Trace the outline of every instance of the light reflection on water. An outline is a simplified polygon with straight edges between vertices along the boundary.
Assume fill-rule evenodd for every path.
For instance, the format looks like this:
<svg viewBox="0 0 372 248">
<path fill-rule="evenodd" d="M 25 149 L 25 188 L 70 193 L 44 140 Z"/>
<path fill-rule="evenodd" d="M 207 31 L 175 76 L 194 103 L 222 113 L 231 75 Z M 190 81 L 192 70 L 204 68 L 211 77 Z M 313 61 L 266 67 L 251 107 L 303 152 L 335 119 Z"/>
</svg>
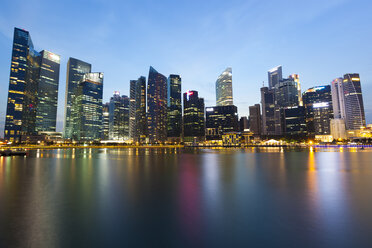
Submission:
<svg viewBox="0 0 372 248">
<path fill-rule="evenodd" d="M 371 150 L 330 149 L 288 150 L 281 148 L 211 149 L 86 149 L 39 150 L 31 151 L 29 157 L 0 157 L 0 247 L 95 247 L 124 245 L 130 247 L 138 246 L 217 247 L 238 246 L 347 247 L 371 247 L 369 232 L 372 228 L 372 154 Z"/>
</svg>

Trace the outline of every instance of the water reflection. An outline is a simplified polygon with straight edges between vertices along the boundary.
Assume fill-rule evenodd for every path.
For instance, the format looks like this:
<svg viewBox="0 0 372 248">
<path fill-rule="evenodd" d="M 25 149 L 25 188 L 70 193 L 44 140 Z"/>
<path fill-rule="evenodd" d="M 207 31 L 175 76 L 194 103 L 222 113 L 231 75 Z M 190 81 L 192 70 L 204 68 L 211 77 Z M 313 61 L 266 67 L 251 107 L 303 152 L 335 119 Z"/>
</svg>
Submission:
<svg viewBox="0 0 372 248">
<path fill-rule="evenodd" d="M 0 157 L 0 247 L 69 247 L 122 246 L 164 246 L 193 247 L 210 246 L 214 247 L 251 246 L 367 247 L 371 245 L 368 232 L 372 227 L 372 196 L 370 192 L 372 185 L 372 152 L 346 149 L 329 150 L 316 149 L 302 150 L 289 150 L 281 148 L 211 149 L 87 149 L 35 150 L 27 157 Z"/>
</svg>

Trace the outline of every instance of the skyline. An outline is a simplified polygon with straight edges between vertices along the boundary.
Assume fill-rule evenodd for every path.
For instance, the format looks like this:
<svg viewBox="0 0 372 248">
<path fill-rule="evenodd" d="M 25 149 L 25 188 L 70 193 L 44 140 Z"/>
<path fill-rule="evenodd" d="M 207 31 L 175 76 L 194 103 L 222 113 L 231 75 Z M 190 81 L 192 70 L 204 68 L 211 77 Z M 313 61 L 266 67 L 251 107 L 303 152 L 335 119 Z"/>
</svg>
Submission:
<svg viewBox="0 0 372 248">
<path fill-rule="evenodd" d="M 288 26 L 274 30 L 257 27 L 248 44 L 240 44 L 251 37 L 236 32 L 245 30 L 243 25 L 247 20 L 244 11 L 251 6 L 261 9 L 268 4 L 251 1 L 239 8 L 236 0 L 226 9 L 222 10 L 219 1 L 209 15 L 201 17 L 202 11 L 209 8 L 203 2 L 198 10 L 191 9 L 196 3 L 180 4 L 180 15 L 192 12 L 196 20 L 191 20 L 191 25 L 180 19 L 175 24 L 165 23 L 164 18 L 156 19 L 155 15 L 138 20 L 133 20 L 133 26 L 122 27 L 124 31 L 129 31 L 132 35 L 118 37 L 114 32 L 123 20 L 130 20 L 129 16 L 121 20 L 119 16 L 120 4 L 114 12 L 112 5 L 97 2 L 91 5 L 101 6 L 97 20 L 91 20 L 93 25 L 79 25 L 53 28 L 53 24 L 65 25 L 63 15 L 47 12 L 39 17 L 26 16 L 35 12 L 29 9 L 26 15 L 24 10 L 14 13 L 15 3 L 6 3 L 1 11 L 0 24 L 0 50 L 2 55 L 0 59 L 0 83 L 4 89 L 0 94 L 1 102 L 0 116 L 5 116 L 7 92 L 9 79 L 13 27 L 23 28 L 31 33 L 36 50 L 46 49 L 61 56 L 61 68 L 58 103 L 57 131 L 62 131 L 63 123 L 67 61 L 70 56 L 92 64 L 92 71 L 101 71 L 105 73 L 103 102 L 108 102 L 114 91 L 119 91 L 123 95 L 129 95 L 129 81 L 142 76 L 146 76 L 150 65 L 164 75 L 179 74 L 183 82 L 182 93 L 188 90 L 196 90 L 205 100 L 205 107 L 215 106 L 215 92 L 210 90 L 220 74 L 226 67 L 233 67 L 233 91 L 234 101 L 238 108 L 239 116 L 248 116 L 248 107 L 260 102 L 260 90 L 263 80 L 267 86 L 267 71 L 278 65 L 283 65 L 283 78 L 294 73 L 299 74 L 302 92 L 311 87 L 330 84 L 333 79 L 340 77 L 347 73 L 359 73 L 361 77 L 362 89 L 365 101 L 367 124 L 372 121 L 372 104 L 366 99 L 372 91 L 372 46 L 369 42 L 372 34 L 368 27 L 368 22 L 371 18 L 365 5 L 372 6 L 366 1 L 331 1 L 320 9 L 316 8 L 320 1 L 298 5 L 301 13 L 295 13 L 288 9 L 295 17 L 279 21 L 278 25 L 288 22 Z M 345 32 L 339 34 L 339 43 L 334 41 L 331 47 L 328 38 L 341 29 Z M 268 32 L 270 36 L 280 31 L 277 41 L 265 41 L 264 32 Z M 290 29 L 296 30 L 296 26 L 305 28 L 293 34 L 293 36 L 282 31 Z M 66 6 L 56 6 L 55 11 L 63 12 L 72 4 L 68 1 Z M 335 16 L 328 16 L 339 10 L 337 17 L 338 25 L 326 30 L 335 21 Z M 101 21 L 105 16 L 106 7 L 112 9 L 108 13 L 108 25 Z M 88 39 L 74 42 L 71 37 L 80 35 Z M 88 32 L 99 24 L 105 26 L 98 32 Z M 47 10 L 49 5 L 38 4 L 39 11 Z M 206 20 L 201 27 L 192 25 L 198 22 L 200 18 Z M 2 137 L 5 118 L 0 120 L 0 132 Z M 127 3 L 128 11 L 137 9 L 135 4 Z M 310 41 L 302 39 L 315 34 L 319 35 Z M 354 27 L 354 33 L 349 36 L 347 27 Z M 221 11 L 223 21 L 214 22 Z M 268 21 L 260 26 L 272 27 Z M 306 28 L 311 23 L 315 24 L 316 28 Z M 344 10 L 350 12 L 347 16 L 341 14 Z M 150 41 L 143 41 L 147 37 L 155 37 Z M 169 10 L 179 9 L 170 4 Z M 151 11 L 151 4 L 143 8 Z M 36 8 L 33 1 L 28 7 Z M 194 30 L 196 35 L 187 38 Z M 156 15 L 160 7 L 153 9 Z M 305 20 L 300 18 L 306 11 Z M 65 32 L 69 27 L 73 33 Z M 168 33 L 168 37 L 157 39 Z M 200 42 L 196 36 L 202 34 Z M 226 36 L 220 36 L 221 29 Z M 182 36 L 177 38 L 172 32 Z M 115 46 L 123 42 L 128 42 L 120 46 Z M 287 4 L 292 1 L 280 1 Z M 79 14 L 72 12 L 73 17 Z M 340 15 L 348 20 L 340 19 Z M 271 6 L 267 11 L 273 11 Z M 49 17 L 51 23 L 46 22 Z M 300 19 L 299 23 L 292 24 Z M 86 31 L 80 27 L 86 27 Z M 248 30 L 252 31 L 249 25 Z"/>
</svg>

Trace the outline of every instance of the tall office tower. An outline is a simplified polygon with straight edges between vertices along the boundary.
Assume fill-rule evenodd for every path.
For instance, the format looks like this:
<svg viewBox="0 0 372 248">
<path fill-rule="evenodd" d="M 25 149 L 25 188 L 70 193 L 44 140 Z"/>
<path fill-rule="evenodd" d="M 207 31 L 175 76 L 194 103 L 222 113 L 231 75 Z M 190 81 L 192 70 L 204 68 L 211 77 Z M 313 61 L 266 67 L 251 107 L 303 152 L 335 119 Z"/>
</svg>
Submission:
<svg viewBox="0 0 372 248">
<path fill-rule="evenodd" d="M 135 142 L 144 143 L 146 140 L 147 134 L 147 130 L 148 124 L 147 126 L 146 105 L 146 78 L 142 76 L 137 80 L 136 84 L 135 95 L 135 127 L 136 127 L 134 140 Z"/>
<path fill-rule="evenodd" d="M 331 84 L 331 91 L 333 107 L 334 117 L 336 119 L 346 119 L 344 95 L 343 78 L 338 78 L 334 80 L 333 80 Z"/>
<path fill-rule="evenodd" d="M 303 106 L 302 94 L 301 90 L 301 86 L 299 78 L 299 75 L 297 74 L 293 74 L 288 77 L 297 83 L 297 87 L 298 95 L 299 106 Z"/>
<path fill-rule="evenodd" d="M 294 107 L 299 105 L 298 91 L 297 82 L 291 78 L 287 78 L 289 79 L 284 79 L 279 81 L 275 86 L 274 90 L 275 96 L 275 111 L 274 115 L 275 121 L 275 135 L 283 135 L 286 131 L 284 126 L 285 122 L 284 117 L 284 108 L 289 107 Z"/>
<path fill-rule="evenodd" d="M 345 74 L 343 82 L 344 92 L 345 109 L 346 117 L 346 128 L 349 130 L 354 130 L 359 129 L 366 126 L 364 106 L 363 101 L 359 74 Z"/>
<path fill-rule="evenodd" d="M 232 82 L 232 68 L 228 67 L 230 68 L 226 68 L 224 72 L 219 76 L 216 82 L 216 105 L 219 106 L 226 106 L 233 105 L 233 101 Z"/>
<path fill-rule="evenodd" d="M 103 73 L 86 73 L 76 87 L 73 95 L 71 107 L 71 118 L 70 118 L 72 130 L 72 139 L 78 141 L 99 141 L 102 136 L 102 105 L 103 83 Z"/>
<path fill-rule="evenodd" d="M 181 87 L 181 77 L 178 75 L 171 75 L 168 77 L 167 88 L 167 133 L 168 141 L 180 142 L 182 135 L 182 110 Z"/>
<path fill-rule="evenodd" d="M 148 137 L 150 143 L 161 143 L 166 141 L 167 137 L 167 78 L 163 75 L 159 73 L 152 67 L 150 67 L 148 80 L 147 97 L 148 131 Z"/>
<path fill-rule="evenodd" d="M 275 103 L 276 105 L 284 108 L 285 107 L 289 107 L 298 106 L 299 104 L 298 91 L 297 82 L 291 78 L 287 78 L 289 79 L 284 79 L 279 82 L 279 83 L 275 85 Z"/>
<path fill-rule="evenodd" d="M 305 137 L 307 134 L 307 126 L 305 120 L 305 107 L 303 106 L 295 106 L 291 107 L 288 107 L 284 108 L 284 117 L 285 135 L 288 136 Z"/>
<path fill-rule="evenodd" d="M 35 51 L 33 45 L 29 32 L 15 27 L 14 32 L 13 45 L 8 96 L 7 109 L 4 134 L 4 138 L 11 142 L 20 142 L 23 140 L 27 140 L 29 136 L 37 135 L 39 131 L 55 131 L 56 113 L 56 97 L 58 93 L 59 63 L 59 56 L 46 51 L 39 52 Z M 47 104 L 52 105 L 47 107 Z"/>
<path fill-rule="evenodd" d="M 199 97 L 197 91 L 188 91 L 183 94 L 184 111 L 183 131 L 184 129 L 184 142 L 197 142 L 204 141 L 205 137 L 205 126 L 204 103 L 204 99 Z"/>
<path fill-rule="evenodd" d="M 135 95 L 136 93 L 136 86 L 137 80 L 130 80 L 130 87 L 129 112 L 129 138 L 133 140 L 134 140 L 136 135 L 135 133 L 136 129 L 135 122 L 135 115 L 136 111 L 135 107 L 136 103 Z"/>
<path fill-rule="evenodd" d="M 15 27 L 13 42 L 9 84 L 7 107 L 4 135 L 5 140 L 12 142 L 20 142 L 24 109 L 26 106 L 24 105 L 25 101 L 25 96 L 26 76 L 29 62 L 28 57 L 29 53 L 32 53 L 33 45 L 29 32 L 16 28 Z"/>
<path fill-rule="evenodd" d="M 261 135 L 261 117 L 260 104 L 256 104 L 254 105 L 249 107 L 249 114 L 250 130 L 253 134 L 257 136 Z"/>
<path fill-rule="evenodd" d="M 104 103 L 102 109 L 102 140 L 108 140 L 109 138 L 109 103 Z"/>
<path fill-rule="evenodd" d="M 268 76 L 269 88 L 271 89 L 275 88 L 275 87 L 282 79 L 282 66 L 278 66 L 268 71 Z"/>
<path fill-rule="evenodd" d="M 307 90 L 303 93 L 303 98 L 304 106 L 306 110 L 306 123 L 309 136 L 310 135 L 330 135 L 330 122 L 333 117 L 333 110 L 331 88 L 330 84 L 325 86 L 320 86 L 311 88 Z"/>
<path fill-rule="evenodd" d="M 85 62 L 74 58 L 70 57 L 67 64 L 66 84 L 65 97 L 65 101 L 64 124 L 64 138 L 71 139 L 72 137 L 72 130 L 71 109 L 72 102 L 75 98 L 75 91 L 77 87 L 83 78 L 85 74 L 91 72 L 91 64 Z"/>
<path fill-rule="evenodd" d="M 240 131 L 242 132 L 247 129 L 249 129 L 249 122 L 247 117 L 245 116 L 244 116 L 240 118 L 239 123 Z"/>
<path fill-rule="evenodd" d="M 110 98 L 109 109 L 109 136 L 110 140 L 127 140 L 129 137 L 129 99 L 126 95 L 120 96 L 120 92 L 115 91 L 113 97 Z"/>
<path fill-rule="evenodd" d="M 206 107 L 206 140 L 222 140 L 222 134 L 229 132 L 239 131 L 239 125 L 238 120 L 237 107 L 233 105 L 225 106 Z"/>
<path fill-rule="evenodd" d="M 262 87 L 261 90 L 261 96 L 262 116 L 262 134 L 266 136 L 270 136 L 275 135 L 275 94 L 273 89 L 269 89 L 268 87 Z"/>
<path fill-rule="evenodd" d="M 56 130 L 57 109 L 58 97 L 59 76 L 60 68 L 60 56 L 45 50 L 44 49 L 41 53 L 40 81 L 38 87 L 38 101 L 36 111 L 36 132 L 55 132 Z"/>
</svg>

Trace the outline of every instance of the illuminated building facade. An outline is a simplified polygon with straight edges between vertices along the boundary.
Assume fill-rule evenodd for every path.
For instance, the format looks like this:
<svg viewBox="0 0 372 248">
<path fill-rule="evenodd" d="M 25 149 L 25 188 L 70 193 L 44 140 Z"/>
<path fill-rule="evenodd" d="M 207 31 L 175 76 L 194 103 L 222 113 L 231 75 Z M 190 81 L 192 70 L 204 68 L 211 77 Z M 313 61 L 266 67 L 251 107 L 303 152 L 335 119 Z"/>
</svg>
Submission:
<svg viewBox="0 0 372 248">
<path fill-rule="evenodd" d="M 74 96 L 71 108 L 72 136 L 73 140 L 82 142 L 85 141 L 99 141 L 102 137 L 102 104 L 103 82 L 103 73 L 86 73 L 78 84 L 75 89 Z"/>
<path fill-rule="evenodd" d="M 206 140 L 221 140 L 224 133 L 229 132 L 235 132 L 239 131 L 239 125 L 238 120 L 237 107 L 233 105 L 225 106 L 206 107 Z"/>
<path fill-rule="evenodd" d="M 303 93 L 303 98 L 304 106 L 306 110 L 306 122 L 308 134 L 312 136 L 317 135 L 327 135 L 331 134 L 330 127 L 330 122 L 333 117 L 333 109 L 331 89 L 331 85 L 325 85 L 311 88 L 307 90 Z"/>
<path fill-rule="evenodd" d="M 181 87 L 181 77 L 178 75 L 171 75 L 168 77 L 167 86 L 167 134 L 168 140 L 172 141 L 176 141 L 180 142 L 182 135 L 182 110 Z"/>
<path fill-rule="evenodd" d="M 40 78 L 38 86 L 37 96 L 38 100 L 36 111 L 36 132 L 55 132 L 56 130 L 57 109 L 58 99 L 59 73 L 60 71 L 60 56 L 45 50 L 41 52 L 40 74 Z"/>
<path fill-rule="evenodd" d="M 137 80 L 130 80 L 130 85 L 129 104 L 129 138 L 133 140 L 134 140 L 135 136 L 136 127 L 135 126 L 135 114 L 136 110 L 135 108 L 136 102 L 135 104 L 136 99 L 135 98 L 136 90 L 136 86 Z"/>
<path fill-rule="evenodd" d="M 183 126 L 184 134 L 183 134 L 185 142 L 197 142 L 205 140 L 205 126 L 204 103 L 204 99 L 199 97 L 197 91 L 188 91 L 183 94 L 184 110 L 184 115 Z"/>
<path fill-rule="evenodd" d="M 166 141 L 167 137 L 167 78 L 163 75 L 159 73 L 152 67 L 150 67 L 148 80 L 147 97 L 147 105 L 148 133 L 149 143 L 162 143 Z"/>
<path fill-rule="evenodd" d="M 109 140 L 125 140 L 129 139 L 129 101 L 130 101 L 128 97 L 124 95 L 120 97 L 120 92 L 116 91 L 110 99 L 109 108 Z"/>
<path fill-rule="evenodd" d="M 102 109 L 102 140 L 108 140 L 109 138 L 109 103 L 104 103 Z"/>
<path fill-rule="evenodd" d="M 226 106 L 233 105 L 233 101 L 232 82 L 232 68 L 229 67 L 219 76 L 216 82 L 216 105 L 219 106 Z"/>
<path fill-rule="evenodd" d="M 37 52 L 34 48 L 29 32 L 15 27 L 14 32 L 11 66 L 7 106 L 4 135 L 5 140 L 12 142 L 19 142 L 28 140 L 28 137 L 38 135 L 38 131 L 55 131 L 56 123 L 56 109 L 58 90 L 59 70 L 60 56 L 47 51 Z"/>
<path fill-rule="evenodd" d="M 284 108 L 284 116 L 285 134 L 286 136 L 290 136 L 305 137 L 307 134 L 307 126 L 305 120 L 305 107 L 301 106 L 294 106 L 292 107 L 288 107 Z"/>
<path fill-rule="evenodd" d="M 269 88 L 271 89 L 275 88 L 275 87 L 282 79 L 282 66 L 278 66 L 268 71 L 268 78 Z"/>
<path fill-rule="evenodd" d="M 135 128 L 136 126 L 134 140 L 136 142 L 143 143 L 146 141 L 148 124 L 147 126 L 146 105 L 146 78 L 142 76 L 136 81 L 135 96 Z"/>
<path fill-rule="evenodd" d="M 343 79 L 344 97 L 345 104 L 346 124 L 346 128 L 349 130 L 354 130 L 359 129 L 366 126 L 364 106 L 362 95 L 361 87 L 360 78 L 359 74 L 345 74 Z"/>
<path fill-rule="evenodd" d="M 71 112 L 72 102 L 75 98 L 75 92 L 77 87 L 83 78 L 85 74 L 91 72 L 91 64 L 74 58 L 70 57 L 67 64 L 66 85 L 65 96 L 64 129 L 64 138 L 71 139 L 73 130 L 72 129 L 72 125 L 73 125 L 71 117 Z"/>
<path fill-rule="evenodd" d="M 302 94 L 301 90 L 301 86 L 299 78 L 299 75 L 297 74 L 293 74 L 288 77 L 297 83 L 298 98 L 299 106 L 303 106 Z"/>
<path fill-rule="evenodd" d="M 249 115 L 250 131 L 256 136 L 260 136 L 262 131 L 261 126 L 261 115 L 260 106 L 259 104 L 255 104 L 255 105 L 249 107 Z"/>
</svg>

